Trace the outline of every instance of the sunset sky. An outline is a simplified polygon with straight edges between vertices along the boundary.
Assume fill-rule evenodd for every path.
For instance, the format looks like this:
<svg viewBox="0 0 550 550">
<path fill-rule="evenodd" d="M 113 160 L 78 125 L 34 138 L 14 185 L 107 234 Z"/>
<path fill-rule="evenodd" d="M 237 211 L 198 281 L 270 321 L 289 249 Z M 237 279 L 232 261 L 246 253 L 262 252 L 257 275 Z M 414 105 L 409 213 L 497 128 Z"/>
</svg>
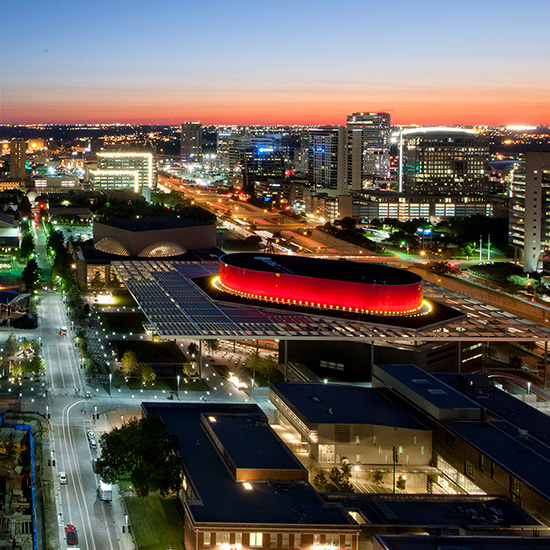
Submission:
<svg viewBox="0 0 550 550">
<path fill-rule="evenodd" d="M 550 123 L 549 0 L 459 0 L 334 0 L 220 0 L 104 1 L 31 1 L 1 3 L 2 35 L 0 54 L 0 123 L 83 122 L 179 123 L 186 120 L 200 120 L 203 124 L 226 123 L 342 124 L 347 114 L 357 111 L 389 110 L 394 124 L 471 124 Z"/>
</svg>

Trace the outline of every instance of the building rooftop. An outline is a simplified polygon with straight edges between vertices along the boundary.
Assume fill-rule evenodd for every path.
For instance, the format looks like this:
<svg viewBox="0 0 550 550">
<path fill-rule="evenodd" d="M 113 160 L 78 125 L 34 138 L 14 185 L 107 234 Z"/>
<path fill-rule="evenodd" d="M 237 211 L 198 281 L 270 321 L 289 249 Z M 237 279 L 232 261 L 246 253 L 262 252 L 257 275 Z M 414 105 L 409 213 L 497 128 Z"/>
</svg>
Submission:
<svg viewBox="0 0 550 550">
<path fill-rule="evenodd" d="M 136 232 L 160 230 L 209 225 L 203 222 L 189 218 L 183 218 L 175 216 L 155 216 L 151 217 L 137 218 L 123 220 L 119 220 L 107 222 L 95 222 L 129 231 Z"/>
<path fill-rule="evenodd" d="M 118 275 L 150 320 L 161 338 L 171 339 L 179 337 L 241 339 L 321 339 L 340 340 L 357 339 L 386 342 L 407 340 L 420 341 L 478 341 L 490 339 L 494 341 L 533 341 L 550 339 L 550 328 L 534 323 L 457 293 L 430 283 L 424 282 L 424 298 L 459 311 L 458 315 L 437 323 L 424 323 L 417 327 L 395 326 L 395 318 L 374 318 L 364 322 L 352 316 L 337 318 L 303 310 L 284 310 L 246 303 L 229 303 L 228 299 L 214 299 L 195 282 L 202 278 L 213 278 L 218 272 L 218 262 L 199 262 L 150 261 L 116 261 L 111 264 Z"/>
<path fill-rule="evenodd" d="M 532 406 L 521 401 L 517 398 L 494 386 L 493 381 L 485 375 L 481 375 L 469 373 L 465 374 L 447 373 L 436 373 L 435 376 L 444 382 L 474 401 L 481 407 L 486 409 L 496 416 L 511 423 L 521 429 L 527 430 L 530 435 L 550 446 L 550 417 Z"/>
<path fill-rule="evenodd" d="M 539 440 L 525 433 L 509 422 L 502 420 L 490 420 L 492 421 L 474 422 L 450 421 L 442 423 L 446 428 L 467 442 L 495 462 L 501 465 L 512 474 L 548 499 L 550 499 L 550 478 L 542 473 L 550 471 L 550 448 Z"/>
<path fill-rule="evenodd" d="M 293 479 L 300 479 L 307 482 L 307 471 L 299 461 L 279 439 L 275 433 L 269 426 L 265 417 L 246 414 L 242 415 L 233 413 L 220 413 L 216 414 L 203 415 L 202 419 L 204 426 L 231 469 L 242 474 L 236 475 L 237 479 L 253 479 L 247 476 L 246 471 L 252 469 L 265 472 L 264 477 L 268 477 L 270 472 L 274 474 L 285 472 L 293 476 Z M 256 474 L 257 479 L 260 474 Z"/>
<path fill-rule="evenodd" d="M 256 271 L 299 276 L 378 285 L 408 285 L 419 284 L 423 281 L 422 277 L 414 272 L 378 263 L 363 263 L 344 260 L 336 260 L 313 258 L 305 256 L 286 255 L 259 253 L 232 253 L 221 257 L 220 262 L 239 268 Z"/>
<path fill-rule="evenodd" d="M 403 364 L 395 365 L 390 364 L 386 365 L 373 365 L 373 382 L 379 381 L 383 384 L 413 403 L 425 412 L 440 420 L 448 419 L 479 420 L 483 419 L 483 411 L 475 402 L 434 376 L 411 364 Z"/>
<path fill-rule="evenodd" d="M 271 391 L 278 395 L 308 424 L 367 424 L 414 429 L 428 429 L 409 413 L 400 407 L 386 396 L 384 390 L 376 388 L 370 388 L 348 385 L 279 382 L 271 384 Z"/>
<path fill-rule="evenodd" d="M 378 550 L 503 550 L 530 550 L 549 548 L 549 540 L 545 537 L 483 536 L 479 537 L 457 536 L 444 537 L 440 536 L 398 535 L 378 535 L 376 539 Z"/>
<path fill-rule="evenodd" d="M 93 263 L 107 264 L 113 261 L 120 261 L 121 257 L 120 255 L 113 254 L 99 250 L 90 244 L 81 244 L 78 249 L 78 259 L 85 260 L 86 262 Z M 167 261 L 177 259 L 178 262 L 195 262 L 214 261 L 220 256 L 225 253 L 216 247 L 209 249 L 200 249 L 189 251 L 179 256 L 167 258 Z M 124 260 L 136 260 L 143 261 L 143 257 L 133 256 L 127 256 Z M 152 261 L 158 261 L 157 257 Z M 91 241 L 86 242 L 91 243 Z"/>
<path fill-rule="evenodd" d="M 225 442 L 230 435 L 229 430 L 235 430 L 234 436 L 237 440 L 231 448 L 235 456 L 244 461 L 242 452 L 234 450 L 239 441 L 244 446 L 252 448 L 257 447 L 255 436 L 259 424 L 265 427 L 259 430 L 271 430 L 265 424 L 267 419 L 256 404 L 184 403 L 171 404 L 143 403 L 142 407 L 147 415 L 158 414 L 166 425 L 170 433 L 178 437 L 180 444 L 180 453 L 186 476 L 199 498 L 195 501 L 187 501 L 186 505 L 196 522 L 213 523 L 237 523 L 271 525 L 325 525 L 354 530 L 358 526 L 339 504 L 326 504 L 309 483 L 302 481 L 252 481 L 250 491 L 236 479 L 216 444 L 205 428 L 203 418 L 234 414 L 251 421 L 233 423 L 233 428 L 227 423 L 220 432 Z M 260 442 L 266 445 L 264 455 L 259 457 L 257 452 L 245 460 L 247 465 L 276 465 L 275 459 L 268 458 L 269 453 L 281 457 L 281 464 L 290 464 L 284 443 L 276 437 L 261 436 Z"/>
<path fill-rule="evenodd" d="M 358 511 L 367 525 L 423 526 L 427 528 L 468 526 L 472 528 L 479 527 L 517 527 L 541 525 L 510 500 L 501 496 L 473 495 L 447 495 L 419 494 L 396 495 L 380 494 L 331 494 L 323 497 L 330 502 L 339 502 L 349 511 Z"/>
</svg>

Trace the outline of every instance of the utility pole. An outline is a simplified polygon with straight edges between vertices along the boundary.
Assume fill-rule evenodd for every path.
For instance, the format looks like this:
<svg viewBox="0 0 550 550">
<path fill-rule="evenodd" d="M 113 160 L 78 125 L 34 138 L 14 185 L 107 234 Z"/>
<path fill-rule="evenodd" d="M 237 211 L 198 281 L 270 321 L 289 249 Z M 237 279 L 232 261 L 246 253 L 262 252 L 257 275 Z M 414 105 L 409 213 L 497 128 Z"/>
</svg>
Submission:
<svg viewBox="0 0 550 550">
<path fill-rule="evenodd" d="M 491 246 L 490 233 L 488 236 L 488 249 L 487 260 L 489 264 L 490 262 Z"/>
</svg>

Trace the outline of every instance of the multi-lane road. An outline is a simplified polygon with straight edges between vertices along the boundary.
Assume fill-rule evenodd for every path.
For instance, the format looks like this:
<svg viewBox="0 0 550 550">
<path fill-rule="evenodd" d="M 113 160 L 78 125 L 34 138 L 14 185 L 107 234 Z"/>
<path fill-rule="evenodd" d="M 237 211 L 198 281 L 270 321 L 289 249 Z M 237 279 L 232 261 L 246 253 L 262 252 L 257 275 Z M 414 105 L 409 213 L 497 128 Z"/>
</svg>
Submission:
<svg viewBox="0 0 550 550">
<path fill-rule="evenodd" d="M 97 455 L 97 450 L 90 447 L 86 433 L 87 429 L 93 429 L 91 415 L 101 398 L 82 398 L 87 390 L 62 299 L 58 293 L 47 293 L 41 299 L 38 307 L 39 319 L 39 329 L 46 366 L 46 378 L 48 390 L 48 409 L 51 425 L 49 448 L 53 464 L 53 477 L 59 536 L 62 549 L 65 545 L 65 524 L 71 524 L 76 527 L 79 541 L 78 547 L 92 550 L 115 549 L 122 548 L 125 542 L 122 532 L 121 518 L 115 516 L 121 502 L 113 504 L 100 501 L 97 496 L 97 478 L 93 471 L 92 462 Z M 59 484 L 59 472 L 66 472 L 67 484 Z M 60 335 L 60 328 L 69 327 L 68 335 Z"/>
<path fill-rule="evenodd" d="M 133 548 L 132 538 L 124 527 L 128 521 L 117 488 L 113 488 L 113 500 L 105 503 L 98 498 L 97 489 L 98 479 L 93 470 L 93 460 L 100 456 L 99 439 L 102 434 L 112 428 L 111 419 L 115 419 L 114 424 L 120 426 L 121 414 L 130 411 L 138 411 L 143 400 L 174 400 L 170 393 L 156 392 L 135 393 L 127 389 L 112 388 L 112 392 L 98 384 L 89 385 L 80 366 L 78 351 L 73 339 L 74 335 L 67 317 L 62 297 L 57 291 L 42 294 L 38 306 L 39 328 L 25 335 L 29 338 L 40 337 L 46 366 L 47 398 L 39 403 L 27 401 L 24 407 L 30 410 L 41 410 L 50 415 L 51 428 L 48 441 L 44 442 L 44 451 L 50 453 L 57 519 L 57 530 L 61 547 L 65 547 L 65 524 L 76 526 L 79 542 L 78 548 L 93 550 L 123 550 Z M 206 393 L 186 392 L 182 383 L 178 398 L 182 400 L 204 400 L 222 402 L 250 400 L 246 394 L 219 378 L 211 365 L 204 365 L 203 374 L 212 389 Z M 87 430 L 95 431 L 98 445 L 95 449 L 89 445 Z M 67 483 L 61 484 L 59 478 L 60 471 L 66 473 Z M 60 335 L 60 328 L 68 328 L 68 334 Z M 99 421 L 93 418 L 93 412 L 99 412 Z M 267 395 L 255 397 L 266 401 Z"/>
</svg>

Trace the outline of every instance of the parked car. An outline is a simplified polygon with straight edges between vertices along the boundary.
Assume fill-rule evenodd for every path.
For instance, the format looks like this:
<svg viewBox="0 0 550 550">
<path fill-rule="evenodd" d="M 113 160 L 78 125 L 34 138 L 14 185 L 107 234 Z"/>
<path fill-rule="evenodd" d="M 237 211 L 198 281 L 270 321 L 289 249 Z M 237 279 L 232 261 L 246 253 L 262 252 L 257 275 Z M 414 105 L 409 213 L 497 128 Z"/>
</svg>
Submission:
<svg viewBox="0 0 550 550">
<path fill-rule="evenodd" d="M 65 472 L 61 471 L 58 475 L 59 477 L 59 481 L 61 485 L 65 485 L 68 483 L 67 476 Z"/>
<path fill-rule="evenodd" d="M 78 544 L 78 537 L 76 529 L 74 525 L 68 524 L 65 527 L 65 529 L 67 545 L 74 545 Z"/>
</svg>

